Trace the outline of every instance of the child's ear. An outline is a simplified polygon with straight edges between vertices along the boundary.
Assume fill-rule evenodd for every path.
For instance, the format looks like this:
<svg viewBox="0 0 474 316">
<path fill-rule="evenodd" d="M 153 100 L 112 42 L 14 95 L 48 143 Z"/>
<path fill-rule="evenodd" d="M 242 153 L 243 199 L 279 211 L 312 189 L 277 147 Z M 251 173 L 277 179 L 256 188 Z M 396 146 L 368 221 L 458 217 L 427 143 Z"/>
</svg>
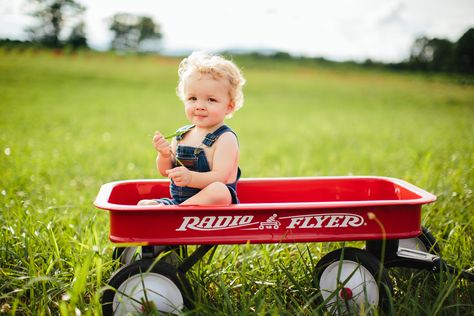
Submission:
<svg viewBox="0 0 474 316">
<path fill-rule="evenodd" d="M 227 112 L 227 114 L 233 113 L 235 109 L 235 103 L 232 101 L 230 101 L 228 105 Z"/>
</svg>

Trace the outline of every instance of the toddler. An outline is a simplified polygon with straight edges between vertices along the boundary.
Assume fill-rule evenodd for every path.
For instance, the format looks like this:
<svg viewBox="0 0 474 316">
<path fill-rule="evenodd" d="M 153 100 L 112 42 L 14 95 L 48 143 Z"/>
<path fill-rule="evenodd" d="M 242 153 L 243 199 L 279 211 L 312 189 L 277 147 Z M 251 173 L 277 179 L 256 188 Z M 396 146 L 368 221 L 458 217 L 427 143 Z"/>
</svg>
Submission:
<svg viewBox="0 0 474 316">
<path fill-rule="evenodd" d="M 219 56 L 214 56 L 199 52 L 194 52 L 180 63 L 178 72 L 179 76 L 179 83 L 177 89 L 177 94 L 184 104 L 185 114 L 191 125 L 179 128 L 170 144 L 160 132 L 155 132 L 153 139 L 153 144 L 158 153 L 156 162 L 159 173 L 171 179 L 170 188 L 171 198 L 163 198 L 156 200 L 141 200 L 137 205 L 175 205 L 179 204 L 198 205 L 227 205 L 239 203 L 236 190 L 236 183 L 240 177 L 239 160 L 239 147 L 236 134 L 224 122 L 225 118 L 230 118 L 235 111 L 242 107 L 244 99 L 242 90 L 245 80 L 237 67 L 234 63 Z"/>
</svg>

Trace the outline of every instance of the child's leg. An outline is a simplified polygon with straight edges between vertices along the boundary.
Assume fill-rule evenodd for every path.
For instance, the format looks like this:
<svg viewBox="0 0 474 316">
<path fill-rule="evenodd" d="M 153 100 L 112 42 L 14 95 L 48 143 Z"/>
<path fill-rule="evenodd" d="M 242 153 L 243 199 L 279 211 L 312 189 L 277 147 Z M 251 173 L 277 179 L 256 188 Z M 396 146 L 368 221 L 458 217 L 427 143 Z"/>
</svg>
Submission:
<svg viewBox="0 0 474 316">
<path fill-rule="evenodd" d="M 232 198 L 229 190 L 225 184 L 220 182 L 214 182 L 204 188 L 199 192 L 182 203 L 180 204 L 185 205 L 232 205 Z"/>
</svg>

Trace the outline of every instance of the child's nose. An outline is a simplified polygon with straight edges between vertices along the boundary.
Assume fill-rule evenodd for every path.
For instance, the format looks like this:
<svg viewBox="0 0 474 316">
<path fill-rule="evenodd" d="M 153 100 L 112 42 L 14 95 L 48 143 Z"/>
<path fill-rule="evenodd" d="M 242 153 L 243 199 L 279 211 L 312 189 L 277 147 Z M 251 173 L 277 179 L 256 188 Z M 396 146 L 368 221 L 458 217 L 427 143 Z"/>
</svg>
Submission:
<svg viewBox="0 0 474 316">
<path fill-rule="evenodd" d="M 204 109 L 206 105 L 205 101 L 197 101 L 196 104 L 196 108 L 199 109 Z"/>
</svg>

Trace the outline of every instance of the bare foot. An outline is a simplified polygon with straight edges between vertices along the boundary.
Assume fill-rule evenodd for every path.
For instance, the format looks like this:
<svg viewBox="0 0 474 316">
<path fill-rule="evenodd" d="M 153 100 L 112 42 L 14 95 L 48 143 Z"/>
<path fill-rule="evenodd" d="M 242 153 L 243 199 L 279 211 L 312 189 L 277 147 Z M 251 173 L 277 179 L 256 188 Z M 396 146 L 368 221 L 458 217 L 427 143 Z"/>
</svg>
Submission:
<svg viewBox="0 0 474 316">
<path fill-rule="evenodd" d="M 151 200 L 143 199 L 145 200 L 141 200 L 136 204 L 140 206 L 146 205 L 144 206 L 154 205 L 156 206 L 163 205 L 155 200 Z"/>
</svg>

